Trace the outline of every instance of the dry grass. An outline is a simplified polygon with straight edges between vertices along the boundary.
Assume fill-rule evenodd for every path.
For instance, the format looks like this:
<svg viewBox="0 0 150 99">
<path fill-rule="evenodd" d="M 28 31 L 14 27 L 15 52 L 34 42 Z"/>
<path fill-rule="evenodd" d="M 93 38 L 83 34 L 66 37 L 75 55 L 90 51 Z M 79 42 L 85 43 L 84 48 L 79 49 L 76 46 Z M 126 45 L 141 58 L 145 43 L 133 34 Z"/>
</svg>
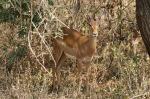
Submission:
<svg viewBox="0 0 150 99">
<path fill-rule="evenodd" d="M 41 1 L 35 0 L 37 2 L 33 2 L 33 6 L 38 5 L 37 8 L 41 7 L 45 13 L 44 16 L 41 16 L 43 20 L 40 26 L 31 31 L 30 32 L 28 40 L 28 50 L 27 54 L 23 59 L 19 60 L 12 64 L 13 68 L 12 69 L 11 74 L 7 75 L 6 70 L 7 57 L 16 47 L 16 42 L 24 42 L 24 40 L 17 38 L 17 34 L 18 28 L 14 25 L 6 23 L 0 25 L 0 56 L 2 59 L 2 64 L 0 64 L 0 99 L 64 99 L 149 99 L 150 73 L 149 71 L 150 67 L 149 58 L 146 52 L 142 41 L 140 35 L 137 36 L 138 31 L 136 27 L 135 14 L 135 5 L 134 1 L 130 0 L 123 0 L 123 4 L 121 9 L 116 3 L 120 1 L 115 0 L 115 3 L 111 2 L 110 5 L 115 5 L 110 9 L 104 8 L 98 6 L 105 6 L 104 0 L 95 0 L 97 3 L 89 3 L 93 0 L 82 0 L 81 6 L 79 11 L 77 14 L 76 9 L 75 1 L 65 0 L 56 1 L 54 6 L 48 6 L 45 0 Z M 52 63 L 48 60 L 53 60 L 51 53 L 52 48 L 50 39 L 52 35 L 59 36 L 61 35 L 60 27 L 64 26 L 71 26 L 74 28 L 83 32 L 83 34 L 88 35 L 88 27 L 85 21 L 86 19 L 86 15 L 92 13 L 96 11 L 97 8 L 96 16 L 99 18 L 99 34 L 98 41 L 97 54 L 93 60 L 93 64 L 90 68 L 90 71 L 86 74 L 82 75 L 82 80 L 77 84 L 74 71 L 75 67 L 75 61 L 68 59 L 63 65 L 61 70 L 62 74 L 62 87 L 58 93 L 51 93 L 49 92 L 52 81 L 51 68 Z M 87 87 L 84 86 L 86 78 L 88 80 Z M 44 29 L 48 31 L 45 34 Z M 7 47 L 7 51 L 3 48 Z M 45 24 L 44 18 L 47 22 Z M 42 66 L 46 67 L 44 70 Z M 47 73 L 45 69 L 49 71 Z"/>
</svg>

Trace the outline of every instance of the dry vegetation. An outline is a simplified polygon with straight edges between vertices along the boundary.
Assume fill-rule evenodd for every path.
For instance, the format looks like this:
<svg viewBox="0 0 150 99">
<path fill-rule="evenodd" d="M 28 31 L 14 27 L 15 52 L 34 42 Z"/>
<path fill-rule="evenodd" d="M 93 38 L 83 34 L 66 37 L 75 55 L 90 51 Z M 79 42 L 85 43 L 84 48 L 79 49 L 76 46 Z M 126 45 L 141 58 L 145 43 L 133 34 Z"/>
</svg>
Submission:
<svg viewBox="0 0 150 99">
<path fill-rule="evenodd" d="M 28 6 L 30 9 L 31 18 L 33 18 L 32 14 L 36 11 L 42 20 L 40 21 L 38 25 L 33 22 L 30 22 L 30 20 L 22 20 L 22 18 L 17 19 L 17 22 L 29 22 L 28 27 L 29 31 L 27 36 L 23 38 L 18 38 L 18 34 L 19 28 L 17 25 L 7 22 L 0 24 L 0 69 L 0 99 L 56 99 L 54 98 L 63 99 L 149 99 L 150 83 L 150 73 L 149 71 L 150 67 L 149 58 L 146 52 L 140 35 L 138 30 L 136 26 L 135 11 L 135 0 L 81 0 L 81 4 L 79 5 L 76 0 L 58 0 L 54 1 L 54 5 L 48 5 L 48 0 L 33 0 L 31 3 L 32 6 Z M 86 22 L 86 15 L 93 14 L 98 17 L 99 21 L 99 31 L 97 53 L 94 58 L 90 71 L 82 76 L 82 80 L 77 84 L 74 70 L 75 68 L 75 60 L 68 59 L 62 67 L 61 71 L 62 77 L 61 88 L 56 92 L 50 92 L 51 88 L 52 80 L 51 68 L 53 58 L 51 54 L 52 47 L 51 44 L 51 38 L 55 36 L 61 36 L 63 32 L 59 29 L 63 26 L 73 27 L 73 28 L 83 32 L 84 35 L 88 35 L 88 26 Z M 23 58 L 16 58 L 13 60 L 15 56 L 14 51 L 18 55 L 23 55 Z M 26 50 L 18 48 L 18 44 L 25 46 Z M 85 88 L 85 79 L 88 79 L 88 81 Z M 10 73 L 7 72 L 11 69 Z M 35 29 L 31 29 L 32 26 Z"/>
</svg>

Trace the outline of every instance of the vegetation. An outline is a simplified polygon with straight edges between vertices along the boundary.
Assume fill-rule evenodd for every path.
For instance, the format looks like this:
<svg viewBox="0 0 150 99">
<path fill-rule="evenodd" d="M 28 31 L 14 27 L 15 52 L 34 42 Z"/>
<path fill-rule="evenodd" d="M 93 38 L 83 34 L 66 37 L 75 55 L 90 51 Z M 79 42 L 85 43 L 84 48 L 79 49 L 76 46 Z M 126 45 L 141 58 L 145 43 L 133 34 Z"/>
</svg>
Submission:
<svg viewBox="0 0 150 99">
<path fill-rule="evenodd" d="M 0 51 L 0 99 L 47 99 L 60 98 L 86 99 L 84 98 L 93 99 L 149 99 L 150 73 L 149 71 L 150 67 L 149 58 L 138 30 L 136 26 L 135 11 L 135 0 L 66 0 L 1 0 L 0 3 Z M 84 35 L 88 35 L 89 30 L 86 21 L 86 16 L 93 13 L 99 20 L 99 31 L 97 53 L 94 58 L 89 72 L 83 75 L 81 81 L 77 83 L 74 70 L 75 68 L 75 60 L 68 59 L 62 67 L 61 73 L 62 85 L 60 89 L 55 92 L 51 92 L 52 76 L 51 69 L 53 58 L 51 54 L 52 49 L 52 44 L 51 40 L 53 37 L 62 36 L 62 31 L 59 29 L 63 26 L 72 27 L 77 30 L 82 31 Z M 84 81 L 85 79 L 89 80 L 85 87 Z"/>
</svg>

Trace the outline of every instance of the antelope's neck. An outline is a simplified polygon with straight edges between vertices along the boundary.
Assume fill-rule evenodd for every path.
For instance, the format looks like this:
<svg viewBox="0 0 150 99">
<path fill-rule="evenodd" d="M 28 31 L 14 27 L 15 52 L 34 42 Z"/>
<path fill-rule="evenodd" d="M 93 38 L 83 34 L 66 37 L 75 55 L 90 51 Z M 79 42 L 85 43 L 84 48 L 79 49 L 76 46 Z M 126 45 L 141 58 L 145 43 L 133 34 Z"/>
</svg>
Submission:
<svg viewBox="0 0 150 99">
<path fill-rule="evenodd" d="M 90 34 L 89 41 L 89 45 L 93 48 L 95 49 L 97 44 L 97 36 L 92 34 L 91 36 Z"/>
<path fill-rule="evenodd" d="M 89 40 L 91 43 L 92 44 L 96 43 L 97 41 L 97 36 L 94 36 L 92 35 Z"/>
<path fill-rule="evenodd" d="M 90 36 L 89 42 L 92 44 L 90 44 L 92 48 L 96 49 L 97 43 L 97 38 L 98 34 L 97 31 L 93 31 L 93 32 Z"/>
</svg>

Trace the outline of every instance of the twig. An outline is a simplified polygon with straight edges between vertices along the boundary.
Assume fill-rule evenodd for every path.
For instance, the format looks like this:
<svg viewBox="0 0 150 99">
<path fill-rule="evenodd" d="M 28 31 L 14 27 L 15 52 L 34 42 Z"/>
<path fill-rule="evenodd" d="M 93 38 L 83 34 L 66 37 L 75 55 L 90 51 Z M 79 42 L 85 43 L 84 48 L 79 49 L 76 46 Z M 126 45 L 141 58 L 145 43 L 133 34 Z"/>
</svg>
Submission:
<svg viewBox="0 0 150 99">
<path fill-rule="evenodd" d="M 51 74 L 45 67 L 39 60 L 34 51 L 32 48 L 31 43 L 30 37 L 31 33 L 31 30 L 28 35 L 28 45 L 31 52 L 36 59 L 36 60 L 42 67 L 50 76 Z"/>
<path fill-rule="evenodd" d="M 48 47 L 43 36 L 40 34 L 37 28 L 33 22 L 32 23 L 32 24 L 36 30 L 38 34 L 41 39 L 41 40 L 50 54 L 52 58 L 53 62 L 54 60 L 54 64 L 56 67 L 56 63 L 54 57 L 53 57 L 51 49 Z"/>
<path fill-rule="evenodd" d="M 142 96 L 149 95 L 150 93 L 149 91 L 147 92 L 136 95 L 133 95 L 135 96 L 128 98 L 130 99 L 134 99 Z"/>
<path fill-rule="evenodd" d="M 39 60 L 36 55 L 33 49 L 32 49 L 30 37 L 32 33 L 31 29 L 32 31 L 32 23 L 33 15 L 32 8 L 33 10 L 32 5 L 32 0 L 31 1 L 31 8 L 30 9 L 31 13 L 31 17 L 30 30 L 28 36 L 28 46 L 31 52 L 36 59 L 36 60 L 48 74 L 51 75 L 51 74 Z M 39 32 L 38 31 L 38 33 L 39 33 Z M 55 64 L 55 61 L 54 62 Z"/>
<path fill-rule="evenodd" d="M 48 10 L 48 14 L 53 18 L 51 19 L 54 19 L 59 22 L 65 26 L 69 28 L 69 26 L 68 26 L 63 22 L 59 19 L 57 18 L 59 17 L 57 17 L 52 13 Z"/>
</svg>

